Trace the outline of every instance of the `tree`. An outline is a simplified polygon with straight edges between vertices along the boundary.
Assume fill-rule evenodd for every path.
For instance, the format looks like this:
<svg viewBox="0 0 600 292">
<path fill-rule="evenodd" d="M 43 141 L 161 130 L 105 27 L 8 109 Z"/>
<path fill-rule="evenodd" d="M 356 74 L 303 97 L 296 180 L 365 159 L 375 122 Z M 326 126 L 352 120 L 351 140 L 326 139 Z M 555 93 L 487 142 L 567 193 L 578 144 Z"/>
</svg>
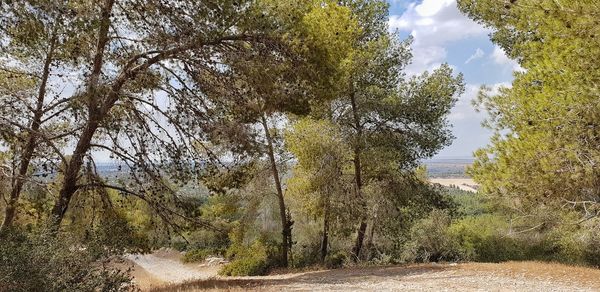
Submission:
<svg viewBox="0 0 600 292">
<path fill-rule="evenodd" d="M 259 47 L 247 48 L 245 53 L 228 56 L 224 58 L 230 65 L 231 74 L 224 79 L 221 87 L 216 91 L 206 91 L 207 96 L 218 108 L 220 117 L 212 130 L 213 140 L 233 146 L 230 156 L 239 157 L 240 155 L 259 159 L 266 157 L 271 171 L 279 207 L 282 232 L 281 251 L 281 266 L 288 266 L 288 251 L 291 245 L 292 223 L 285 201 L 285 188 L 282 182 L 281 163 L 278 158 L 278 148 L 277 137 L 271 124 L 285 121 L 287 115 L 306 115 L 311 109 L 311 104 L 325 99 L 327 90 L 334 83 L 340 62 L 345 56 L 357 30 L 349 9 L 328 1 L 324 5 L 319 1 L 307 1 L 293 4 L 285 8 L 286 13 L 305 10 L 304 15 L 296 15 L 301 21 L 303 28 L 311 37 L 301 44 L 293 44 L 291 50 L 282 50 L 280 54 L 273 54 L 269 47 Z M 225 94 L 220 88 L 229 88 Z M 284 25 L 278 29 L 287 29 Z M 266 10 L 274 8 L 267 6 Z"/>
<path fill-rule="evenodd" d="M 60 139 L 47 141 L 55 160 L 50 171 L 60 171 L 56 200 L 51 212 L 50 225 L 57 231 L 70 205 L 74 194 L 94 189 L 111 189 L 144 201 L 169 222 L 177 218 L 191 219 L 169 207 L 178 202 L 177 190 L 188 181 L 198 177 L 201 166 L 217 159 L 208 143 L 214 133 L 213 122 L 220 120 L 218 104 L 211 103 L 211 99 L 236 94 L 237 87 L 227 88 L 222 81 L 251 80 L 246 76 L 257 72 L 234 70 L 237 62 L 242 62 L 245 54 L 260 52 L 280 60 L 294 59 L 297 63 L 318 68 L 321 62 L 327 66 L 334 66 L 339 43 L 334 39 L 329 40 L 331 21 L 341 21 L 340 26 L 348 22 L 348 14 L 338 13 L 333 2 L 323 6 L 315 1 L 296 2 L 250 1 L 220 1 L 209 3 L 194 1 L 131 1 L 117 0 L 95 1 L 75 0 L 59 5 L 49 2 L 28 1 L 2 4 L 5 15 L 15 16 L 15 24 L 28 17 L 16 13 L 23 7 L 38 7 L 49 15 L 68 14 L 73 32 L 57 31 L 59 39 L 68 38 L 85 50 L 66 59 L 54 59 L 54 71 L 71 75 L 77 85 L 73 94 L 63 93 L 43 119 L 62 121 L 68 126 L 60 129 Z M 108 152 L 113 159 L 121 161 L 123 169 L 129 173 L 126 179 L 112 182 L 97 178 L 94 155 L 99 151 Z M 10 46 L 16 53 L 34 49 L 33 42 L 49 36 L 32 34 L 30 42 L 14 43 Z M 205 221 L 193 219 L 200 226 L 214 228 Z M 68 155 L 64 145 L 73 145 Z M 257 69 L 268 64 L 257 63 Z"/>
<path fill-rule="evenodd" d="M 459 2 L 460 9 L 474 19 L 493 29 L 492 40 L 504 49 L 510 57 L 515 58 L 525 70 L 514 74 L 515 78 L 511 88 L 502 88 L 496 93 L 487 88 L 483 89 L 477 102 L 479 108 L 488 112 L 489 117 L 485 124 L 496 132 L 489 146 L 477 151 L 471 174 L 482 186 L 483 192 L 503 200 L 511 209 L 528 214 L 539 208 L 569 206 L 581 211 L 584 219 L 600 215 L 597 203 L 600 199 L 597 163 L 599 158 L 598 91 L 597 85 L 599 66 L 595 61 L 600 55 L 598 36 L 600 28 L 597 21 L 599 4 L 586 1 L 486 1 L 464 0 Z"/>
<path fill-rule="evenodd" d="M 380 21 L 387 16 L 387 6 L 381 2 L 354 1 L 352 5 L 357 10 L 356 14 L 369 16 L 358 23 L 362 32 L 354 46 L 354 50 L 345 63 L 345 72 L 343 84 L 339 94 L 332 104 L 332 119 L 341 126 L 348 142 L 352 145 L 357 200 L 361 206 L 358 212 L 360 220 L 353 250 L 354 258 L 359 259 L 368 224 L 366 200 L 363 194 L 363 187 L 372 180 L 377 180 L 377 170 L 383 166 L 398 170 L 404 170 L 416 167 L 417 160 L 432 156 L 443 147 L 449 144 L 452 138 L 446 118 L 455 102 L 455 98 L 463 92 L 464 86 L 461 75 L 455 76 L 448 65 L 443 65 L 432 73 L 426 73 L 408 78 L 404 76 L 403 70 L 411 58 L 410 49 L 411 39 L 401 42 L 395 35 L 387 33 L 387 26 Z M 365 164 L 365 159 L 378 165 Z"/>
<path fill-rule="evenodd" d="M 339 129 L 328 120 L 314 120 L 306 118 L 296 122 L 286 134 L 285 139 L 287 147 L 297 160 L 293 170 L 293 177 L 288 180 L 288 194 L 300 201 L 302 208 L 302 213 L 322 217 L 323 225 L 320 253 L 321 261 L 324 261 L 328 253 L 331 223 L 337 214 L 340 205 L 346 204 L 348 199 L 345 195 L 348 189 L 347 178 L 344 172 L 350 162 L 351 152 Z"/>
<path fill-rule="evenodd" d="M 66 62 L 81 55 L 72 51 L 73 45 L 71 35 L 75 33 L 84 34 L 85 31 L 76 29 L 79 18 L 67 18 L 64 12 L 68 5 L 46 1 L 39 1 L 34 3 L 19 2 L 0 6 L 0 10 L 4 16 L 0 21 L 3 28 L 0 32 L 0 38 L 8 41 L 0 47 L 2 56 L 5 61 L 0 69 L 1 89 L 2 118 L 0 122 L 0 126 L 6 146 L 12 149 L 14 166 L 10 187 L 10 194 L 0 232 L 6 231 L 14 220 L 21 191 L 26 182 L 31 182 L 31 166 L 45 166 L 47 172 L 48 164 L 54 164 L 53 158 L 57 150 L 50 147 L 59 144 L 58 140 L 65 136 L 61 132 L 63 127 L 55 121 L 62 116 L 60 111 L 53 110 L 64 101 L 58 97 L 60 89 L 49 85 L 51 78 L 62 79 L 61 74 L 54 71 L 58 61 Z M 14 112 L 20 112 L 23 114 L 15 116 Z M 40 147 L 39 143 L 46 147 Z"/>
</svg>

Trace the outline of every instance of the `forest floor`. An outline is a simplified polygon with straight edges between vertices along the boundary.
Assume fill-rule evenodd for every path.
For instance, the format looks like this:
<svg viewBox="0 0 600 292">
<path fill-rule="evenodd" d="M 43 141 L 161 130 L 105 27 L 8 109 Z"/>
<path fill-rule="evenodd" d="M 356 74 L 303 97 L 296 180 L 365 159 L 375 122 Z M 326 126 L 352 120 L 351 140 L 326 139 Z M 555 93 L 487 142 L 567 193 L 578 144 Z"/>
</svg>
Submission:
<svg viewBox="0 0 600 292">
<path fill-rule="evenodd" d="M 383 267 L 356 267 L 334 270 L 323 270 L 273 275 L 257 277 L 217 277 L 218 266 L 202 264 L 183 264 L 177 260 L 177 252 L 163 251 L 149 255 L 137 256 L 131 255 L 127 258 L 134 264 L 133 275 L 141 289 L 153 291 L 202 291 L 206 290 L 221 291 L 354 291 L 511 291 L 600 291 L 600 270 L 596 269 L 537 262 L 510 262 L 497 264 L 477 263 L 451 264 L 426 264 Z"/>
</svg>

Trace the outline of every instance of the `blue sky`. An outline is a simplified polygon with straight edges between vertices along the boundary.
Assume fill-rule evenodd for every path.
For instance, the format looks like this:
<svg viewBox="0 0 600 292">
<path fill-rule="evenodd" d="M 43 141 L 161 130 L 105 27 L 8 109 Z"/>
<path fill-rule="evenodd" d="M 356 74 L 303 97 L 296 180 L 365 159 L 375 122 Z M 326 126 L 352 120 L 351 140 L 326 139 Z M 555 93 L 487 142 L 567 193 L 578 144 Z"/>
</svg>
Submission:
<svg viewBox="0 0 600 292">
<path fill-rule="evenodd" d="M 412 35 L 415 39 L 413 46 L 413 63 L 407 68 L 408 74 L 417 74 L 427 70 L 434 69 L 442 63 L 449 63 L 455 70 L 464 74 L 467 86 L 466 91 L 460 98 L 448 119 L 453 125 L 453 132 L 456 137 L 453 144 L 440 152 L 436 158 L 453 157 L 470 157 L 476 149 L 486 145 L 489 141 L 490 131 L 480 126 L 485 113 L 477 113 L 471 104 L 471 100 L 475 97 L 481 85 L 485 84 L 494 88 L 511 85 L 512 77 L 512 71 L 521 69 L 517 63 L 507 58 L 503 50 L 493 44 L 489 39 L 489 30 L 469 19 L 456 8 L 456 0 L 388 0 L 391 6 L 389 24 L 391 30 L 398 30 L 402 36 Z"/>
</svg>

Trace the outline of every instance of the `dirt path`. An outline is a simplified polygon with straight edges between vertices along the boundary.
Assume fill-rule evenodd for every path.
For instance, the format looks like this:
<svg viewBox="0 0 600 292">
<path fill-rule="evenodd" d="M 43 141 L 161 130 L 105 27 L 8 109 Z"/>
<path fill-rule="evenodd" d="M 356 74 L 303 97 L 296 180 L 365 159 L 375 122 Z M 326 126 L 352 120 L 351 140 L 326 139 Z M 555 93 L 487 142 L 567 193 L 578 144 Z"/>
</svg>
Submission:
<svg viewBox="0 0 600 292">
<path fill-rule="evenodd" d="M 245 291 L 600 291 L 600 270 L 570 267 L 561 265 L 534 263 L 474 264 L 440 265 L 433 264 L 390 267 L 373 267 L 340 269 L 261 277 L 219 278 L 190 282 L 184 284 L 167 286 L 153 291 L 202 291 L 206 290 Z"/>
<path fill-rule="evenodd" d="M 133 269 L 132 274 L 136 283 L 143 289 L 170 284 L 176 284 L 194 280 L 202 280 L 211 278 L 216 276 L 219 269 L 219 266 L 211 266 L 200 264 L 183 264 L 179 259 L 181 254 L 175 251 L 164 250 L 144 255 L 135 254 L 131 254 L 124 257 L 133 265 Z"/>
</svg>

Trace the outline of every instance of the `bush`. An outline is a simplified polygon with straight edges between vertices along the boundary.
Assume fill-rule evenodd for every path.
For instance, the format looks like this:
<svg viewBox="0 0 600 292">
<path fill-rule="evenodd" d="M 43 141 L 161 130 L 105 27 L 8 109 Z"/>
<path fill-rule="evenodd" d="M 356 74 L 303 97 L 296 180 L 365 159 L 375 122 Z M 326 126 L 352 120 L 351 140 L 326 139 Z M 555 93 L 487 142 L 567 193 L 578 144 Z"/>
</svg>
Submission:
<svg viewBox="0 0 600 292">
<path fill-rule="evenodd" d="M 200 262 L 211 256 L 221 256 L 223 255 L 225 251 L 221 249 L 211 248 L 200 248 L 198 249 L 194 249 L 186 252 L 181 260 L 185 263 L 196 262 Z"/>
<path fill-rule="evenodd" d="M 600 267 L 600 220 L 597 220 L 596 224 L 590 226 L 590 231 L 586 237 L 586 247 L 583 256 L 585 262 L 589 265 L 596 267 Z"/>
<path fill-rule="evenodd" d="M 225 256 L 232 261 L 223 267 L 219 272 L 220 275 L 231 276 L 246 276 L 263 275 L 267 273 L 270 268 L 280 265 L 279 257 L 280 253 L 279 249 L 280 245 L 275 241 L 269 238 L 268 234 L 263 234 L 253 241 L 251 245 L 244 244 L 245 240 L 245 229 L 243 225 L 238 225 L 231 230 L 229 237 L 231 244 L 225 253 Z"/>
<path fill-rule="evenodd" d="M 484 262 L 499 262 L 511 260 L 519 260 L 525 258 L 526 247 L 517 239 L 507 236 L 505 230 L 509 229 L 504 217 L 497 216 L 488 214 L 474 217 L 467 217 L 453 224 L 450 228 L 450 234 L 461 249 L 460 253 L 463 260 L 470 260 Z"/>
<path fill-rule="evenodd" d="M 220 275 L 229 276 L 249 276 L 264 275 L 268 271 L 269 265 L 268 266 L 269 261 L 268 248 L 260 241 L 255 241 L 249 248 L 239 249 L 239 252 L 235 254 L 234 259 L 232 262 L 224 266 L 219 272 Z"/>
<path fill-rule="evenodd" d="M 410 240 L 405 244 L 402 256 L 402 260 L 408 262 L 450 261 L 459 260 L 461 257 L 460 248 L 450 234 L 449 229 L 451 219 L 449 215 L 446 211 L 438 210 L 433 210 L 429 216 L 419 221 L 410 229 L 409 236 Z"/>
<path fill-rule="evenodd" d="M 312 266 L 320 264 L 321 253 L 320 242 L 311 243 L 302 245 L 295 245 L 291 252 L 294 260 L 293 263 L 293 267 L 300 268 Z"/>
<path fill-rule="evenodd" d="M 92 243 L 84 245 L 69 240 L 68 236 L 56 238 L 43 234 L 27 234 L 18 230 L 11 230 L 0 238 L 0 279 L 0 290 L 7 291 L 118 291 L 133 290 L 130 277 L 125 273 L 107 264 L 115 260 L 103 245 L 96 245 Z"/>
<path fill-rule="evenodd" d="M 560 225 L 552 229 L 544 238 L 537 248 L 538 258 L 545 260 L 557 261 L 570 264 L 579 264 L 588 265 L 596 267 L 600 267 L 600 219 L 594 219 L 581 225 L 567 224 Z M 572 219 L 565 222 L 573 222 L 578 219 Z"/>
<path fill-rule="evenodd" d="M 583 258 L 584 254 L 585 244 L 583 237 L 584 230 L 580 230 L 574 229 L 575 225 L 569 224 L 560 226 L 556 226 L 551 230 L 545 234 L 542 234 L 542 240 L 535 246 L 530 249 L 530 257 L 548 261 L 556 261 L 569 264 L 580 264 L 584 262 Z"/>
<path fill-rule="evenodd" d="M 331 269 L 336 269 L 341 268 L 346 260 L 346 256 L 342 253 L 338 252 L 327 256 L 324 263 L 326 268 Z"/>
</svg>

